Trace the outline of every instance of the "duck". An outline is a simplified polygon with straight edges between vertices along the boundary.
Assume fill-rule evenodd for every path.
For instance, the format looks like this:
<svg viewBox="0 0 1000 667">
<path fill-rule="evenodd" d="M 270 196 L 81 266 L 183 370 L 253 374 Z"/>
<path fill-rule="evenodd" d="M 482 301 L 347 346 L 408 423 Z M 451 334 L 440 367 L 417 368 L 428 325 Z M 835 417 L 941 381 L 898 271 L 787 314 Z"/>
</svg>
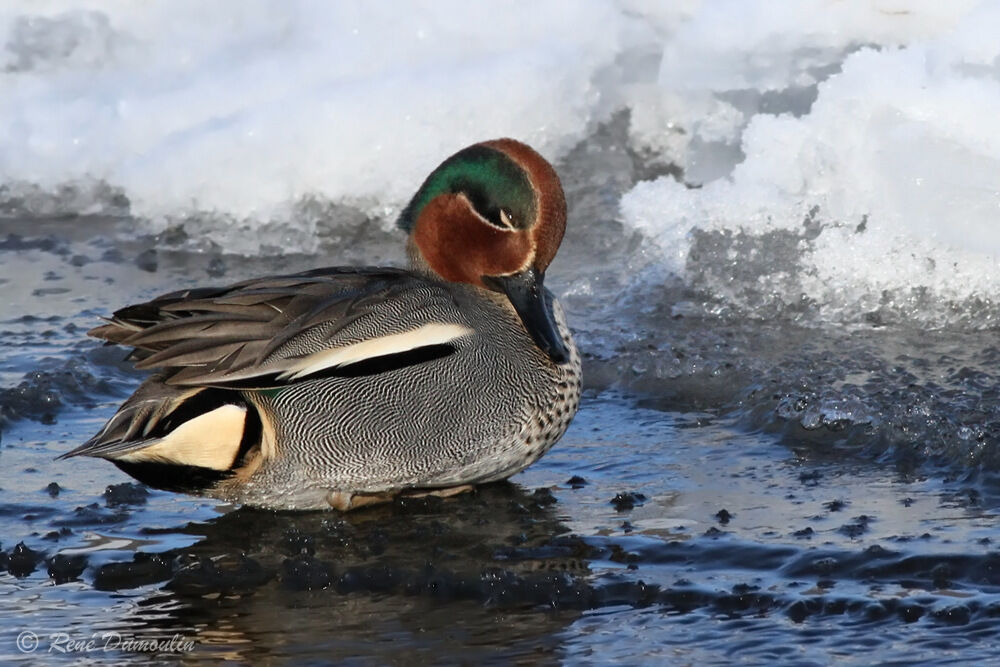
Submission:
<svg viewBox="0 0 1000 667">
<path fill-rule="evenodd" d="M 562 437 L 579 408 L 582 361 L 559 301 L 544 285 L 545 274 L 562 241 L 568 214 L 559 175 L 548 161 L 526 143 L 506 138 L 472 144 L 445 159 L 425 180 L 398 216 L 397 225 L 407 236 L 408 267 L 332 267 L 172 292 L 119 310 L 87 334 L 111 344 L 132 348 L 127 359 L 150 374 L 94 437 L 58 458 L 84 456 L 105 459 L 147 486 L 275 510 L 351 510 L 408 496 L 450 496 L 511 477 L 539 459 Z"/>
</svg>

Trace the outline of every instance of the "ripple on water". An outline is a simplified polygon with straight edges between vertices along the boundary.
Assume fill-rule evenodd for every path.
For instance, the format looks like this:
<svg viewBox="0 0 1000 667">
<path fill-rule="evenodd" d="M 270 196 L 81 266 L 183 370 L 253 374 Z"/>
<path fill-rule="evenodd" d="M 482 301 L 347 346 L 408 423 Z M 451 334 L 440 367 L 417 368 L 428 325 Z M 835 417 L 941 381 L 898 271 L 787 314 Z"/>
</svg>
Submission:
<svg viewBox="0 0 1000 667">
<path fill-rule="evenodd" d="M 0 539 L 0 660 L 21 659 L 13 641 L 22 626 L 86 636 L 100 631 L 192 637 L 199 655 L 247 662 L 337 656 L 389 662 L 432 662 L 448 655 L 456 662 L 791 662 L 797 664 L 989 660 L 1000 633 L 1000 557 L 994 547 L 1000 443 L 999 353 L 991 332 L 917 331 L 900 326 L 817 327 L 712 314 L 711 303 L 678 282 L 641 272 L 641 241 L 614 223 L 616 197 L 593 191 L 594 174 L 579 150 L 565 170 L 581 232 L 568 237 L 551 285 L 562 290 L 587 357 L 585 403 L 566 437 L 540 462 L 508 483 L 447 500 L 410 500 L 349 515 L 263 512 L 145 490 L 100 460 L 51 461 L 91 435 L 138 382 L 119 350 L 83 340 L 83 332 L 116 307 L 164 290 L 308 268 L 327 257 L 235 257 L 202 242 L 181 224 L 156 239 L 121 232 L 114 221 L 79 220 L 72 226 L 27 222 L 0 242 L 0 271 L 6 307 L 0 322 Z M 399 241 L 362 216 L 345 228 L 329 225 L 329 250 L 356 259 L 400 256 Z M 634 178 L 627 153 L 605 151 L 616 178 Z"/>
</svg>

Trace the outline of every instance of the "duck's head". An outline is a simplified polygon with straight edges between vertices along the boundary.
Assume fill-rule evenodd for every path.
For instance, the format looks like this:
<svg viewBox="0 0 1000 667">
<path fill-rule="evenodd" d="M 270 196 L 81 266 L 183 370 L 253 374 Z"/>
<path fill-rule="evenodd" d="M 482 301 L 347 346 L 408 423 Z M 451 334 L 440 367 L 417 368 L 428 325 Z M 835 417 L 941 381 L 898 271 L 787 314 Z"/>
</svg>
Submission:
<svg viewBox="0 0 1000 667">
<path fill-rule="evenodd" d="M 550 164 L 532 148 L 520 142 L 506 138 L 474 144 L 451 156 L 429 175 L 399 218 L 399 226 L 408 232 L 411 259 L 417 267 L 448 281 L 465 283 L 506 295 L 536 344 L 556 363 L 566 361 L 568 353 L 555 325 L 549 299 L 542 287 L 545 271 L 559 247 L 565 230 L 566 204 L 559 178 Z"/>
</svg>

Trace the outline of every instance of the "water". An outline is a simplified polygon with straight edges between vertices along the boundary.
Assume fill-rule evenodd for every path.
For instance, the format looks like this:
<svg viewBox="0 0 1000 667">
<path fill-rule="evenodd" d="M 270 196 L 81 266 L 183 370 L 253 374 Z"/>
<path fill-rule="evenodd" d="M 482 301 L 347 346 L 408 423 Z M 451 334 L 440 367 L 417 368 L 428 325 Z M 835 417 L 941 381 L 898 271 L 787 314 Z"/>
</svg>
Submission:
<svg viewBox="0 0 1000 667">
<path fill-rule="evenodd" d="M 996 340 L 996 39 L 1000 17 L 991 3 L 884 2 L 806 4 L 777 16 L 766 2 L 684 2 L 658 11 L 628 2 L 574 5 L 574 31 L 557 5 L 522 32 L 516 11 L 468 20 L 442 2 L 388 16 L 363 7 L 255 2 L 204 10 L 200 3 L 131 8 L 86 2 L 11 3 L 0 14 L 0 191 L 0 662 L 31 661 L 39 657 L 137 662 L 224 660 L 247 662 L 458 663 L 989 663 L 1000 648 L 1000 557 L 996 521 L 1000 500 L 1000 347 Z M 257 511 L 142 488 L 104 461 L 52 459 L 94 434 L 143 377 L 84 333 L 114 309 L 167 291 L 331 264 L 403 264 L 403 243 L 390 221 L 427 170 L 465 143 L 505 133 L 529 140 L 554 159 L 571 205 L 566 239 L 545 280 L 564 304 L 585 358 L 585 396 L 569 432 L 545 458 L 510 481 L 451 499 L 410 500 L 346 515 Z"/>
<path fill-rule="evenodd" d="M 604 127 L 558 165 L 566 180 L 574 223 L 549 278 L 564 297 L 586 355 L 586 399 L 568 434 L 543 460 L 511 480 L 453 500 L 410 501 L 354 514 L 277 513 L 231 507 L 137 487 L 104 461 L 52 459 L 92 434 L 141 378 L 120 361 L 122 353 L 83 338 L 84 329 L 117 305 L 182 285 L 235 280 L 272 271 L 293 271 L 324 262 L 349 238 L 343 261 L 401 262 L 400 239 L 357 214 L 338 228 L 321 255 L 248 257 L 200 247 L 180 227 L 161 237 L 137 234 L 130 218 L 6 219 L 0 247 L 5 293 L 2 357 L 3 463 L 0 533 L 9 571 L 2 575 L 0 658 L 25 659 L 14 641 L 25 629 L 39 635 L 39 652 L 73 647 L 62 638 L 98 641 L 89 655 L 139 662 L 223 657 L 236 660 L 341 660 L 349 662 L 674 661 L 697 663 L 785 660 L 827 662 L 986 660 L 1000 642 L 1000 555 L 996 551 L 996 348 L 991 331 L 926 331 L 901 325 L 830 325 L 712 313 L 712 296 L 675 280 L 657 282 L 636 236 L 612 218 L 615 195 L 632 184 L 620 122 Z M 176 641 L 158 655 L 127 645 L 128 639 Z"/>
</svg>

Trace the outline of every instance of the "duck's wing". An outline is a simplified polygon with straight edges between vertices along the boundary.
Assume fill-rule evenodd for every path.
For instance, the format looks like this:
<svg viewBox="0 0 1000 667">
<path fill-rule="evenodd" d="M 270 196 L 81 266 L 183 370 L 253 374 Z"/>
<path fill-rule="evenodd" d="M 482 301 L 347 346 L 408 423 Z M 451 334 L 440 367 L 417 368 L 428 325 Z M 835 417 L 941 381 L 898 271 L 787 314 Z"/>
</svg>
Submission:
<svg viewBox="0 0 1000 667">
<path fill-rule="evenodd" d="M 341 367 L 427 348 L 439 348 L 472 333 L 472 328 L 447 287 L 400 269 L 325 268 L 298 274 L 256 279 L 221 288 L 202 288 L 172 293 L 116 311 L 108 323 L 87 333 L 112 343 L 135 348 L 130 356 L 138 369 L 158 369 L 164 372 L 165 383 L 172 386 L 265 387 L 279 386 Z"/>
</svg>

